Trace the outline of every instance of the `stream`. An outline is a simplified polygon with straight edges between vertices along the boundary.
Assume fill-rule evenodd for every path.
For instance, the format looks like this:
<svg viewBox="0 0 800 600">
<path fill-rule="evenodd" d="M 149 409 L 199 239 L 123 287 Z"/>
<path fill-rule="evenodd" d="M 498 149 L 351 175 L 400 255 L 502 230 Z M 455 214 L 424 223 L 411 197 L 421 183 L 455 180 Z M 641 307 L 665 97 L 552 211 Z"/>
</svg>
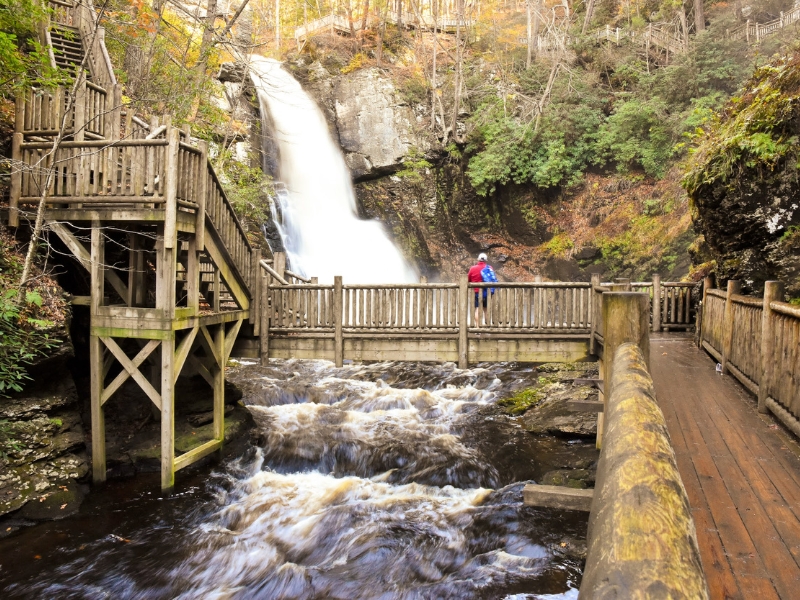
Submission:
<svg viewBox="0 0 800 600">
<path fill-rule="evenodd" d="M 522 507 L 523 482 L 540 479 L 545 472 L 596 456 L 593 442 L 532 435 L 495 407 L 495 401 L 531 384 L 538 376 L 534 367 L 502 363 L 460 371 L 451 364 L 382 363 L 335 368 L 327 361 L 272 360 L 268 366 L 246 365 L 227 375 L 241 388 L 256 425 L 254 444 L 234 459 L 178 474 L 175 494 L 160 495 L 157 475 L 114 481 L 91 492 L 77 516 L 25 528 L 0 541 L 0 588 L 5 598 L 346 598 L 576 598 L 583 561 L 571 550 L 586 537 L 586 515 Z"/>
</svg>

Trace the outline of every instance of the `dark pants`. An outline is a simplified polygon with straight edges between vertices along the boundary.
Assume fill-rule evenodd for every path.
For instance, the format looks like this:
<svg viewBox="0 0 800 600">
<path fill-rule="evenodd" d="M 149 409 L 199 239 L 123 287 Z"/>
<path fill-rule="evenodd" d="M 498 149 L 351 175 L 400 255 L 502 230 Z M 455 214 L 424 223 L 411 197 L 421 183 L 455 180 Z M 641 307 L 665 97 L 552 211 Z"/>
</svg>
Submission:
<svg viewBox="0 0 800 600">
<path fill-rule="evenodd" d="M 474 304 L 475 308 L 479 308 L 479 297 L 481 293 L 482 292 L 477 292 L 475 293 Z M 488 295 L 484 290 L 483 295 L 483 309 L 487 308 L 488 302 Z"/>
</svg>

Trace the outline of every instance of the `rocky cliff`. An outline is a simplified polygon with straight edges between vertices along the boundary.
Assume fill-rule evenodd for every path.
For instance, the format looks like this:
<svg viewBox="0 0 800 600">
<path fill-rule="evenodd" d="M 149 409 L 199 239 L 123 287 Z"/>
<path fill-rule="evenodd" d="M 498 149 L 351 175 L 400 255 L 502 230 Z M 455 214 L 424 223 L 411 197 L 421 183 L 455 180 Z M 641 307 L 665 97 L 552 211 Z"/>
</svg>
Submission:
<svg viewBox="0 0 800 600">
<path fill-rule="evenodd" d="M 740 279 L 748 291 L 761 291 L 765 280 L 777 279 L 786 283 L 789 297 L 800 297 L 800 52 L 795 52 L 757 70 L 740 97 L 734 98 L 724 110 L 719 121 L 702 138 L 684 183 L 694 206 L 695 226 L 704 236 L 716 263 L 718 279 Z"/>
</svg>

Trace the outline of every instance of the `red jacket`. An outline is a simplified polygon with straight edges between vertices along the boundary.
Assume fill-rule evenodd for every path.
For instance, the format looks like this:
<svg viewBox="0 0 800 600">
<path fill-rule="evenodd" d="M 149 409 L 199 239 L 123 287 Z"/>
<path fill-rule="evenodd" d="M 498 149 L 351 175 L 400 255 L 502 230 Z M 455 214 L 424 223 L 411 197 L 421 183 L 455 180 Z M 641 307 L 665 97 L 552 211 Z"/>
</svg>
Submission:
<svg viewBox="0 0 800 600">
<path fill-rule="evenodd" d="M 476 264 L 469 269 L 468 276 L 468 281 L 473 283 L 476 282 L 483 282 L 481 271 L 486 267 L 486 263 L 481 261 Z M 480 289 L 475 287 L 474 292 L 479 293 Z"/>
</svg>

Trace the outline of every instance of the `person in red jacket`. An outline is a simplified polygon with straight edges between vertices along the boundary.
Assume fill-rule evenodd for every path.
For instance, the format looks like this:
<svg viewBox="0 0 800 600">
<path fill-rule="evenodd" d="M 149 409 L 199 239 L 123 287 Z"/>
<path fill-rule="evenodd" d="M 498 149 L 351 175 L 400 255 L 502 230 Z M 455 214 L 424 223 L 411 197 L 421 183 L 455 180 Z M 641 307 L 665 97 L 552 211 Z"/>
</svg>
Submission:
<svg viewBox="0 0 800 600">
<path fill-rule="evenodd" d="M 486 321 L 486 312 L 488 301 L 488 289 L 474 288 L 474 297 L 475 315 L 474 322 L 476 327 L 480 327 L 481 323 Z M 478 257 L 478 262 L 469 269 L 468 276 L 469 283 L 484 282 L 482 272 L 487 265 L 487 255 L 481 252 Z M 481 291 L 482 291 L 483 322 L 480 318 Z"/>
</svg>

